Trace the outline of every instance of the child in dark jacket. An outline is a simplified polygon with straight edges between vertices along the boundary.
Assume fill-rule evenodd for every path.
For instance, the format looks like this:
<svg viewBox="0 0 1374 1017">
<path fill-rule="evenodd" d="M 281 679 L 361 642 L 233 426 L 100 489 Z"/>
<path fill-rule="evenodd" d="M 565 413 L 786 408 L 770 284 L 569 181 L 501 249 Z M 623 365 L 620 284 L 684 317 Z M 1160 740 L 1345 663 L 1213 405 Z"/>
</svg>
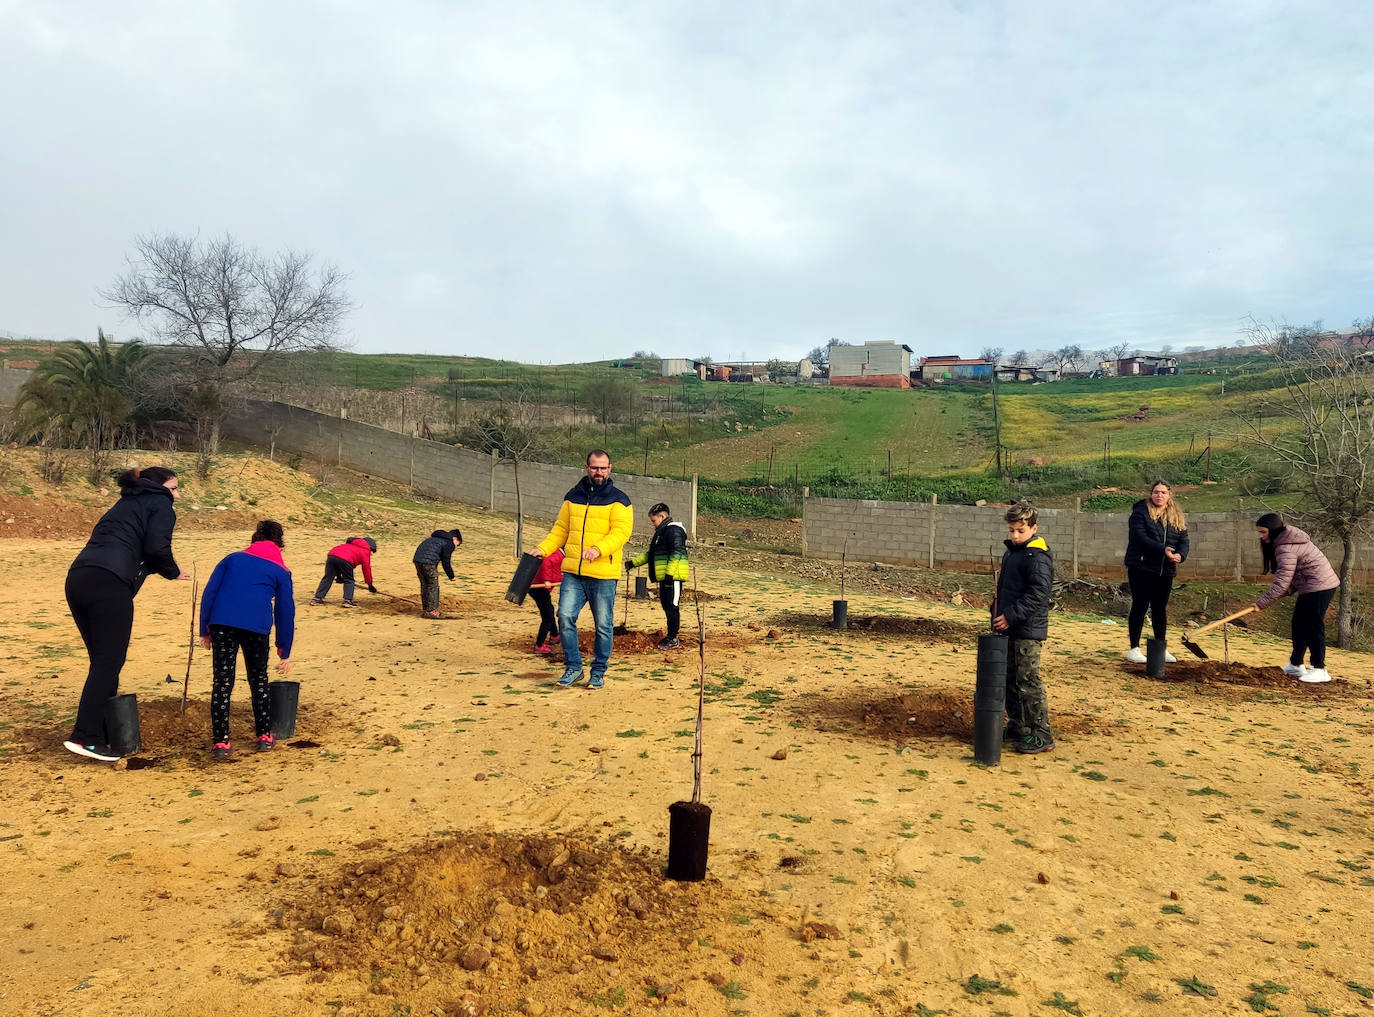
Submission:
<svg viewBox="0 0 1374 1017">
<path fill-rule="evenodd" d="M 288 673 L 294 633 L 294 607 L 292 579 L 280 553 L 285 544 L 282 525 L 272 519 L 259 522 L 249 546 L 222 559 L 211 574 L 201 601 L 199 625 L 200 643 L 213 654 L 213 688 L 211 702 L 212 756 L 226 759 L 232 750 L 229 735 L 230 697 L 235 683 L 237 655 L 242 650 L 251 694 L 257 750 L 272 750 L 274 742 L 268 685 L 269 636 L 275 623 L 279 673 Z"/>
<path fill-rule="evenodd" d="M 343 607 L 350 608 L 355 606 L 354 598 L 355 586 L 354 571 L 357 566 L 361 565 L 366 586 L 370 593 L 376 593 L 370 562 L 372 554 L 377 551 L 377 542 L 371 537 L 350 537 L 346 542 L 331 549 L 328 553 L 324 575 L 310 603 L 312 606 L 322 604 L 335 580 L 343 584 Z"/>
<path fill-rule="evenodd" d="M 439 610 L 440 598 L 438 567 L 442 566 L 449 580 L 454 582 L 455 576 L 451 563 L 452 552 L 463 543 L 460 529 L 455 528 L 451 530 L 436 530 L 418 546 L 413 557 L 420 585 L 422 612 L 422 617 L 436 619 L 444 617 Z"/>
<path fill-rule="evenodd" d="M 626 571 L 648 563 L 651 580 L 659 584 L 660 602 L 665 615 L 666 629 L 665 637 L 656 645 L 659 650 L 679 648 L 680 607 L 681 595 L 689 575 L 689 568 L 685 526 L 671 518 L 669 507 L 664 503 L 657 503 L 649 509 L 649 518 L 655 529 L 649 548 L 645 553 L 626 559 Z"/>
<path fill-rule="evenodd" d="M 1053 558 L 1044 540 L 1038 536 L 1038 516 L 1034 505 L 1022 500 L 1012 505 L 1004 516 L 1009 532 L 993 605 L 993 629 L 1009 636 L 1006 687 L 1006 706 L 1009 719 L 1006 734 L 1018 752 L 1030 755 L 1054 749 L 1046 692 L 1039 674 L 1042 647 L 1048 633 L 1048 616 L 1053 590 Z"/>
<path fill-rule="evenodd" d="M 534 648 L 535 652 L 543 654 L 553 652 L 550 643 L 559 644 L 560 636 L 551 591 L 561 583 L 564 554 L 561 549 L 556 549 L 542 559 L 540 566 L 532 580 L 528 592 L 530 597 L 537 605 L 541 619 Z"/>
</svg>

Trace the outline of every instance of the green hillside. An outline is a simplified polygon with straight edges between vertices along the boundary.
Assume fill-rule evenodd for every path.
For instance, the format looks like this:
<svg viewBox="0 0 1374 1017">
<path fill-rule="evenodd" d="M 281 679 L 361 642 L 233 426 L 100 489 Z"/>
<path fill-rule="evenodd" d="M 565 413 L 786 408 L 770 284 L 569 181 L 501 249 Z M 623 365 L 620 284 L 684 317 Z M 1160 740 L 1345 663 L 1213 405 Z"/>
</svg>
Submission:
<svg viewBox="0 0 1374 1017">
<path fill-rule="evenodd" d="M 621 472 L 700 477 L 705 508 L 784 515 L 795 512 L 802 486 L 816 494 L 890 499 L 967 501 L 1029 495 L 1042 504 L 1072 503 L 1074 497 L 1087 498 L 1089 507 L 1114 508 L 1129 501 L 1155 475 L 1195 487 L 1179 497 L 1192 510 L 1234 506 L 1236 496 L 1253 492 L 1252 473 L 1265 471 L 1238 438 L 1245 421 L 1278 380 L 1256 353 L 1203 365 L 1216 373 L 1112 379 L 1087 379 L 1048 384 L 1000 384 L 996 393 L 1004 471 L 997 473 L 993 394 L 988 385 L 962 384 L 904 390 L 713 382 L 661 377 L 657 358 L 565 365 L 530 365 L 476 357 L 336 353 L 278 359 L 260 372 L 255 383 L 272 399 L 285 387 L 316 386 L 384 392 L 419 389 L 452 402 L 455 412 L 435 438 L 474 444 L 470 424 L 518 398 L 538 405 L 548 459 L 576 465 L 587 448 L 604 444 Z M 589 386 L 607 381 L 630 390 L 635 398 L 602 419 L 588 407 Z M 11 360 L 40 358 L 52 344 L 0 344 L 0 355 Z M 1271 500 L 1283 501 L 1282 490 L 1269 478 Z M 1272 419 L 1265 430 L 1285 425 Z"/>
</svg>

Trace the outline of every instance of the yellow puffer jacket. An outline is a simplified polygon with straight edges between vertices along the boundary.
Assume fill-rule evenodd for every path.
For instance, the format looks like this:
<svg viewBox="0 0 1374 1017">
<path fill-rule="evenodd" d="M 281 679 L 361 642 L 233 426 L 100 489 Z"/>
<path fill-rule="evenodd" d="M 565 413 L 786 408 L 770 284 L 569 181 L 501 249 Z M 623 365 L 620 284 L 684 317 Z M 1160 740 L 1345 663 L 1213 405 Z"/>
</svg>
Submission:
<svg viewBox="0 0 1374 1017">
<path fill-rule="evenodd" d="M 594 487 L 585 476 L 565 497 L 557 519 L 549 534 L 538 546 L 539 553 L 546 555 L 560 547 L 564 550 L 563 573 L 597 579 L 619 579 L 622 567 L 622 548 L 631 536 L 633 521 L 632 508 L 629 498 L 609 480 L 599 487 Z M 583 549 L 595 547 L 601 555 L 591 562 L 582 560 Z"/>
</svg>

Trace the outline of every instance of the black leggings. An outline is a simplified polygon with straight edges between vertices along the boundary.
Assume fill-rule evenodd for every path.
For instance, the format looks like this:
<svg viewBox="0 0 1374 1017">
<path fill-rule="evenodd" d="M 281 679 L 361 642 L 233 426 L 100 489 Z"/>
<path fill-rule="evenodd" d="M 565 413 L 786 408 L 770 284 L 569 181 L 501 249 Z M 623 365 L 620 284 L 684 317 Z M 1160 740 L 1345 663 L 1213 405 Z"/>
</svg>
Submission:
<svg viewBox="0 0 1374 1017">
<path fill-rule="evenodd" d="M 114 573 L 99 567 L 82 566 L 68 570 L 65 587 L 66 599 L 89 656 L 89 668 L 81 696 L 71 739 L 79 744 L 100 745 L 108 743 L 105 726 L 105 707 L 108 700 L 117 694 L 120 673 L 127 657 L 134 615 L 134 590 Z"/>
<path fill-rule="evenodd" d="M 537 606 L 540 614 L 540 624 L 536 640 L 536 645 L 543 646 L 547 637 L 559 635 L 556 614 L 552 601 L 551 591 L 540 586 L 530 588 L 529 595 Z"/>
<path fill-rule="evenodd" d="M 229 736 L 230 697 L 235 683 L 237 656 L 241 647 L 244 657 L 246 674 L 250 687 L 256 737 L 270 732 L 272 723 L 270 706 L 268 664 L 270 653 L 269 635 L 231 626 L 210 625 L 213 665 L 213 688 L 211 700 L 212 735 L 215 743 L 228 743 Z"/>
<path fill-rule="evenodd" d="M 682 581 L 671 579 L 663 579 L 659 585 L 661 605 L 666 618 L 666 633 L 665 638 L 670 640 L 677 637 L 680 625 L 680 599 L 684 585 Z"/>
<path fill-rule="evenodd" d="M 1140 642 L 1146 611 L 1150 612 L 1154 637 L 1160 640 L 1165 638 L 1167 627 L 1167 606 L 1171 591 L 1173 578 L 1145 570 L 1128 568 L 1128 577 L 1132 598 L 1132 603 L 1128 618 L 1128 631 L 1131 648 L 1137 648 Z"/>
<path fill-rule="evenodd" d="M 1310 650 L 1311 667 L 1324 669 L 1326 644 L 1325 633 L 1325 615 L 1333 598 L 1339 587 L 1327 590 L 1297 595 L 1294 606 L 1291 627 L 1293 649 L 1289 662 L 1295 666 L 1302 664 L 1305 651 Z"/>
</svg>

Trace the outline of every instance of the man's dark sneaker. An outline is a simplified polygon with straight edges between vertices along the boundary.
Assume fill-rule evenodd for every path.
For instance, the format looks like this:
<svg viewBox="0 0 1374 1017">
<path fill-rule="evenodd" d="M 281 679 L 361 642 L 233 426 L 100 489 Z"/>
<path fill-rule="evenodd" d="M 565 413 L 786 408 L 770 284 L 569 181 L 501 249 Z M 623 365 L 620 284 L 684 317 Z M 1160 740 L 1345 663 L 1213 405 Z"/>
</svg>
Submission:
<svg viewBox="0 0 1374 1017">
<path fill-rule="evenodd" d="M 674 649 L 681 646 L 680 640 L 676 637 L 662 639 L 656 645 L 657 649 L 664 650 Z"/>
<path fill-rule="evenodd" d="M 1027 754 L 1037 754 L 1052 751 L 1056 745 L 1052 739 L 1043 738 L 1039 734 L 1031 733 L 1026 735 L 1015 744 L 1015 749 L 1018 753 Z"/>
<path fill-rule="evenodd" d="M 261 752 L 270 751 L 275 747 L 275 738 L 271 732 L 258 736 L 256 741 L 257 751 Z"/>
<path fill-rule="evenodd" d="M 562 676 L 557 680 L 557 684 L 562 687 L 570 687 L 583 678 L 583 671 L 579 668 L 568 667 Z"/>
<path fill-rule="evenodd" d="M 348 600 L 344 600 L 341 605 L 345 608 L 353 608 L 357 605 L 352 601 Z"/>
<path fill-rule="evenodd" d="M 230 742 L 216 742 L 212 747 L 211 752 L 212 757 L 216 759 L 227 759 L 233 750 Z"/>
<path fill-rule="evenodd" d="M 594 690 L 602 689 L 604 684 L 604 672 L 592 671 L 590 678 L 588 688 Z"/>
<path fill-rule="evenodd" d="M 65 748 L 75 754 L 91 759 L 101 761 L 116 761 L 121 758 L 119 754 L 113 751 L 108 745 L 98 744 L 84 744 L 69 740 L 63 742 Z"/>
</svg>

